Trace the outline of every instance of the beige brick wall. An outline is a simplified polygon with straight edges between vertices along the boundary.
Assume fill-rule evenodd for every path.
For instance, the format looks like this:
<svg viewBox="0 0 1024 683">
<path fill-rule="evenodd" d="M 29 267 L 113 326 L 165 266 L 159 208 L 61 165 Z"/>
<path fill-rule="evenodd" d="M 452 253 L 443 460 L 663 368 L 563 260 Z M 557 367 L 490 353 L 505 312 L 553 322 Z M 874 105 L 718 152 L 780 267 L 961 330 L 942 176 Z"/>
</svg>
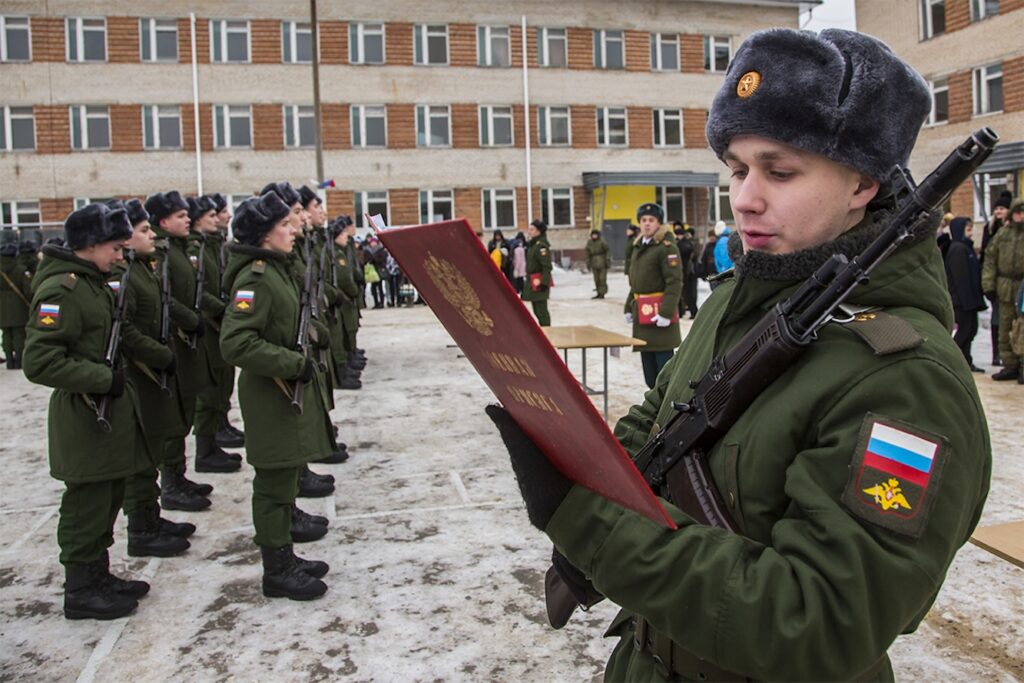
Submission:
<svg viewBox="0 0 1024 683">
<path fill-rule="evenodd" d="M 572 130 L 572 140 L 574 148 L 597 148 L 596 115 L 596 105 L 573 105 L 570 111 L 570 115 Z"/>
<path fill-rule="evenodd" d="M 705 129 L 707 121 L 708 111 L 705 109 L 683 108 L 683 116 L 684 138 L 683 143 L 685 148 L 707 148 L 707 143 Z"/>
<path fill-rule="evenodd" d="M 64 19 L 60 17 L 49 17 L 31 16 L 30 21 L 30 27 L 32 47 L 32 60 L 39 62 L 62 62 L 66 60 L 66 56 Z"/>
<path fill-rule="evenodd" d="M 111 152 L 141 152 L 143 148 L 143 135 L 141 113 L 142 105 L 110 105 Z"/>
<path fill-rule="evenodd" d="M 195 152 L 194 108 L 192 102 L 181 105 L 182 141 L 184 151 Z M 208 103 L 201 103 L 199 108 L 201 145 L 202 151 L 213 151 L 212 106 Z"/>
<path fill-rule="evenodd" d="M 974 194 L 972 181 L 968 180 L 959 186 L 953 193 L 950 198 L 950 211 L 958 216 L 965 216 L 969 217 L 973 216 L 974 207 L 973 209 Z"/>
<path fill-rule="evenodd" d="M 413 34 L 413 24 L 406 22 L 391 22 L 386 25 L 386 60 L 388 64 L 412 66 L 414 59 Z"/>
<path fill-rule="evenodd" d="M 281 104 L 252 104 L 253 147 L 257 150 L 283 150 L 283 114 Z"/>
<path fill-rule="evenodd" d="M 352 191 L 337 189 L 328 189 L 326 192 L 326 204 L 329 217 L 332 219 L 340 215 L 348 215 L 354 218 L 354 196 Z"/>
<path fill-rule="evenodd" d="M 653 148 L 653 117 L 652 108 L 648 107 L 628 107 L 628 135 L 629 143 L 631 148 Z"/>
<path fill-rule="evenodd" d="M 411 149 L 416 147 L 416 137 L 415 104 L 389 104 L 386 109 L 387 123 L 387 136 L 388 148 L 395 149 Z"/>
<path fill-rule="evenodd" d="M 479 114 L 477 105 L 468 103 L 456 103 L 451 105 L 452 146 L 457 149 L 470 149 L 479 147 Z"/>
<path fill-rule="evenodd" d="M 70 197 L 64 197 L 60 198 L 40 198 L 39 202 L 40 210 L 40 217 L 42 222 L 63 222 L 69 214 L 73 211 L 74 205 L 74 200 Z"/>
<path fill-rule="evenodd" d="M 568 65 L 570 69 L 594 69 L 593 48 L 593 30 L 588 28 L 570 27 L 567 29 L 568 55 Z"/>
<path fill-rule="evenodd" d="M 704 73 L 704 65 L 703 36 L 694 34 L 685 33 L 680 35 L 680 59 L 681 69 L 683 73 Z"/>
<path fill-rule="evenodd" d="M 969 0 L 945 0 L 946 26 L 946 31 L 951 32 L 963 29 L 970 25 L 970 17 Z"/>
<path fill-rule="evenodd" d="M 279 20 L 255 19 L 250 21 L 251 61 L 255 64 L 278 64 L 282 63 L 281 44 L 281 24 Z"/>
<path fill-rule="evenodd" d="M 583 186 L 573 186 L 573 193 L 574 216 L 576 227 L 590 229 L 591 223 L 589 219 L 591 210 L 590 201 L 590 194 Z"/>
<path fill-rule="evenodd" d="M 510 27 L 509 35 L 510 37 L 511 67 L 522 69 L 522 25 L 516 24 Z"/>
<path fill-rule="evenodd" d="M 35 105 L 33 108 L 36 132 L 36 154 L 58 154 L 70 152 L 70 127 L 69 110 L 66 105 Z"/>
<path fill-rule="evenodd" d="M 475 230 L 479 230 L 482 225 L 482 212 L 481 197 L 479 188 L 455 188 L 454 192 L 455 200 L 455 215 L 466 218 Z"/>
<path fill-rule="evenodd" d="M 1007 113 L 1024 111 L 1024 55 L 1003 62 L 1003 81 L 1004 103 L 1003 111 Z"/>
<path fill-rule="evenodd" d="M 113 63 L 140 63 L 140 52 L 139 19 L 135 17 L 124 17 L 112 16 L 107 18 L 107 32 L 108 62 Z"/>
<path fill-rule="evenodd" d="M 970 71 L 961 71 L 948 76 L 949 110 L 949 123 L 957 123 L 971 120 L 973 109 L 972 76 Z"/>
<path fill-rule="evenodd" d="M 471 24 L 449 24 L 449 55 L 450 65 L 454 67 L 471 67 L 476 65 L 477 61 L 476 38 L 476 26 Z"/>
<path fill-rule="evenodd" d="M 348 63 L 348 26 L 346 22 L 340 21 L 321 21 L 319 34 L 320 40 L 320 46 L 321 65 L 339 65 Z"/>
<path fill-rule="evenodd" d="M 338 150 L 351 148 L 351 125 L 348 104 L 321 103 L 321 126 L 324 150 Z"/>
<path fill-rule="evenodd" d="M 645 32 L 630 30 L 625 32 L 625 48 L 626 70 L 635 72 L 650 71 L 651 67 L 650 60 L 650 34 Z"/>
<path fill-rule="evenodd" d="M 419 224 L 419 198 L 417 189 L 403 188 L 389 190 L 389 196 L 391 212 L 391 223 L 397 225 Z"/>
</svg>

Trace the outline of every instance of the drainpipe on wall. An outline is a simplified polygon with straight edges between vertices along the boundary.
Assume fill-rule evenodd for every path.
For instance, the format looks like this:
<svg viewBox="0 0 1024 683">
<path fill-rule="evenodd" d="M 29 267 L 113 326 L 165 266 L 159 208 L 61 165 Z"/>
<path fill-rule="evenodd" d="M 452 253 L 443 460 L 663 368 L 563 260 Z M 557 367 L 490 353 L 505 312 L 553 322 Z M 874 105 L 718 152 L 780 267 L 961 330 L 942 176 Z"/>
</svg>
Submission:
<svg viewBox="0 0 1024 683">
<path fill-rule="evenodd" d="M 527 49 L 527 28 L 526 17 L 522 14 L 521 21 L 522 40 L 521 38 L 524 114 L 526 183 L 527 201 L 527 223 L 533 220 L 532 181 L 531 156 L 531 140 L 530 133 L 531 125 L 528 74 Z"/>
<path fill-rule="evenodd" d="M 199 195 L 203 195 L 202 154 L 201 156 L 198 77 L 196 46 L 196 18 L 194 13 L 190 13 L 190 30 L 193 96 L 195 148 L 197 191 Z"/>
</svg>

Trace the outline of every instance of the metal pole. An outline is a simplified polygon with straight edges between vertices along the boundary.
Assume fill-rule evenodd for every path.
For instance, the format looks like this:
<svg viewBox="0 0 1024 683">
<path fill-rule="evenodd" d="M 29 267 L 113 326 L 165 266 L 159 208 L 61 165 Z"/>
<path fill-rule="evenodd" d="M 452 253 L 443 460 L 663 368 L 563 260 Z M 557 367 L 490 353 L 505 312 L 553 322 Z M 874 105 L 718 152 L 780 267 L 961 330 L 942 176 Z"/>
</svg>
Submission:
<svg viewBox="0 0 1024 683">
<path fill-rule="evenodd" d="M 523 80 L 525 146 L 526 184 L 527 202 L 527 221 L 532 221 L 534 217 L 533 211 L 532 190 L 531 145 L 531 123 L 528 76 L 527 47 L 527 30 L 526 17 L 522 14 L 521 19 L 522 76 Z"/>
<path fill-rule="evenodd" d="M 198 195 L 203 195 L 202 154 L 201 150 L 198 76 L 196 46 L 196 20 L 195 13 L 190 13 L 190 29 L 193 99 L 196 168 L 197 190 Z"/>
<path fill-rule="evenodd" d="M 310 0 L 312 64 L 314 110 L 315 143 L 316 153 L 316 177 L 318 185 L 324 181 L 323 152 L 321 118 L 319 64 L 319 52 L 317 6 L 316 0 Z"/>
</svg>

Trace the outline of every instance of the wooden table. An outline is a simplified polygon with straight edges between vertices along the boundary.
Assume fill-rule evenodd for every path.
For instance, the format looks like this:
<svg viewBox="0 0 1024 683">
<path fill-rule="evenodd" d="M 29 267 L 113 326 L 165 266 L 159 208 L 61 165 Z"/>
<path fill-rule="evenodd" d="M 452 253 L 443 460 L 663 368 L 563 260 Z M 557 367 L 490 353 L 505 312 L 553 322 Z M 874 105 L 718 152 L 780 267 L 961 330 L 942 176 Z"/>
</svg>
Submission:
<svg viewBox="0 0 1024 683">
<path fill-rule="evenodd" d="M 645 341 L 602 329 L 594 326 L 586 325 L 584 326 L 569 326 L 541 327 L 554 347 L 563 351 L 563 358 L 568 366 L 568 350 L 573 349 L 581 349 L 582 371 L 581 385 L 587 395 L 604 395 L 604 419 L 608 420 L 608 348 L 628 346 L 641 346 L 646 345 Z M 603 390 L 593 389 L 587 385 L 587 351 L 591 348 L 601 348 L 603 352 Z"/>
<path fill-rule="evenodd" d="M 972 543 L 1019 567 L 1024 568 L 1024 520 L 990 526 L 977 528 L 970 539 Z"/>
</svg>

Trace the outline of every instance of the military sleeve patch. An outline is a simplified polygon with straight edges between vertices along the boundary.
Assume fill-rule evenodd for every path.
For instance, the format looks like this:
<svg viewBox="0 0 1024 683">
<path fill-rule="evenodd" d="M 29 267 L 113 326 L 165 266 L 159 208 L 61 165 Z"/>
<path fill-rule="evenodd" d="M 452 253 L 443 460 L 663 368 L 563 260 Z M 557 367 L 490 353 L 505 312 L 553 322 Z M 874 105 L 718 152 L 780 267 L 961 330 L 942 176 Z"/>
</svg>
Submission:
<svg viewBox="0 0 1024 683">
<path fill-rule="evenodd" d="M 346 259 L 342 258 L 338 258 L 338 265 L 342 267 L 345 267 L 347 263 Z"/>
<path fill-rule="evenodd" d="M 863 422 L 850 471 L 850 476 L 841 500 L 853 514 L 871 523 L 914 538 L 920 537 L 935 499 L 943 465 L 949 450 L 948 442 L 944 437 L 918 429 L 900 421 L 869 413 Z"/>
<path fill-rule="evenodd" d="M 51 328 L 55 329 L 59 327 L 60 319 L 60 304 L 41 303 L 39 307 L 37 320 L 39 325 L 44 328 Z"/>
<path fill-rule="evenodd" d="M 539 252 L 540 256 L 544 256 L 548 255 L 548 249 L 543 247 L 539 249 Z"/>
<path fill-rule="evenodd" d="M 671 267 L 675 267 L 679 265 L 679 255 L 674 253 L 669 253 L 666 258 L 667 264 Z"/>
<path fill-rule="evenodd" d="M 250 290 L 237 290 L 234 298 L 233 307 L 235 311 L 250 313 L 253 309 L 254 303 L 254 291 Z"/>
<path fill-rule="evenodd" d="M 111 290 L 116 294 L 119 290 L 121 285 L 120 280 L 111 280 L 106 283 Z"/>
<path fill-rule="evenodd" d="M 190 255 L 189 258 L 190 262 L 193 267 L 194 268 L 198 269 L 198 256 L 196 255 Z"/>
</svg>

